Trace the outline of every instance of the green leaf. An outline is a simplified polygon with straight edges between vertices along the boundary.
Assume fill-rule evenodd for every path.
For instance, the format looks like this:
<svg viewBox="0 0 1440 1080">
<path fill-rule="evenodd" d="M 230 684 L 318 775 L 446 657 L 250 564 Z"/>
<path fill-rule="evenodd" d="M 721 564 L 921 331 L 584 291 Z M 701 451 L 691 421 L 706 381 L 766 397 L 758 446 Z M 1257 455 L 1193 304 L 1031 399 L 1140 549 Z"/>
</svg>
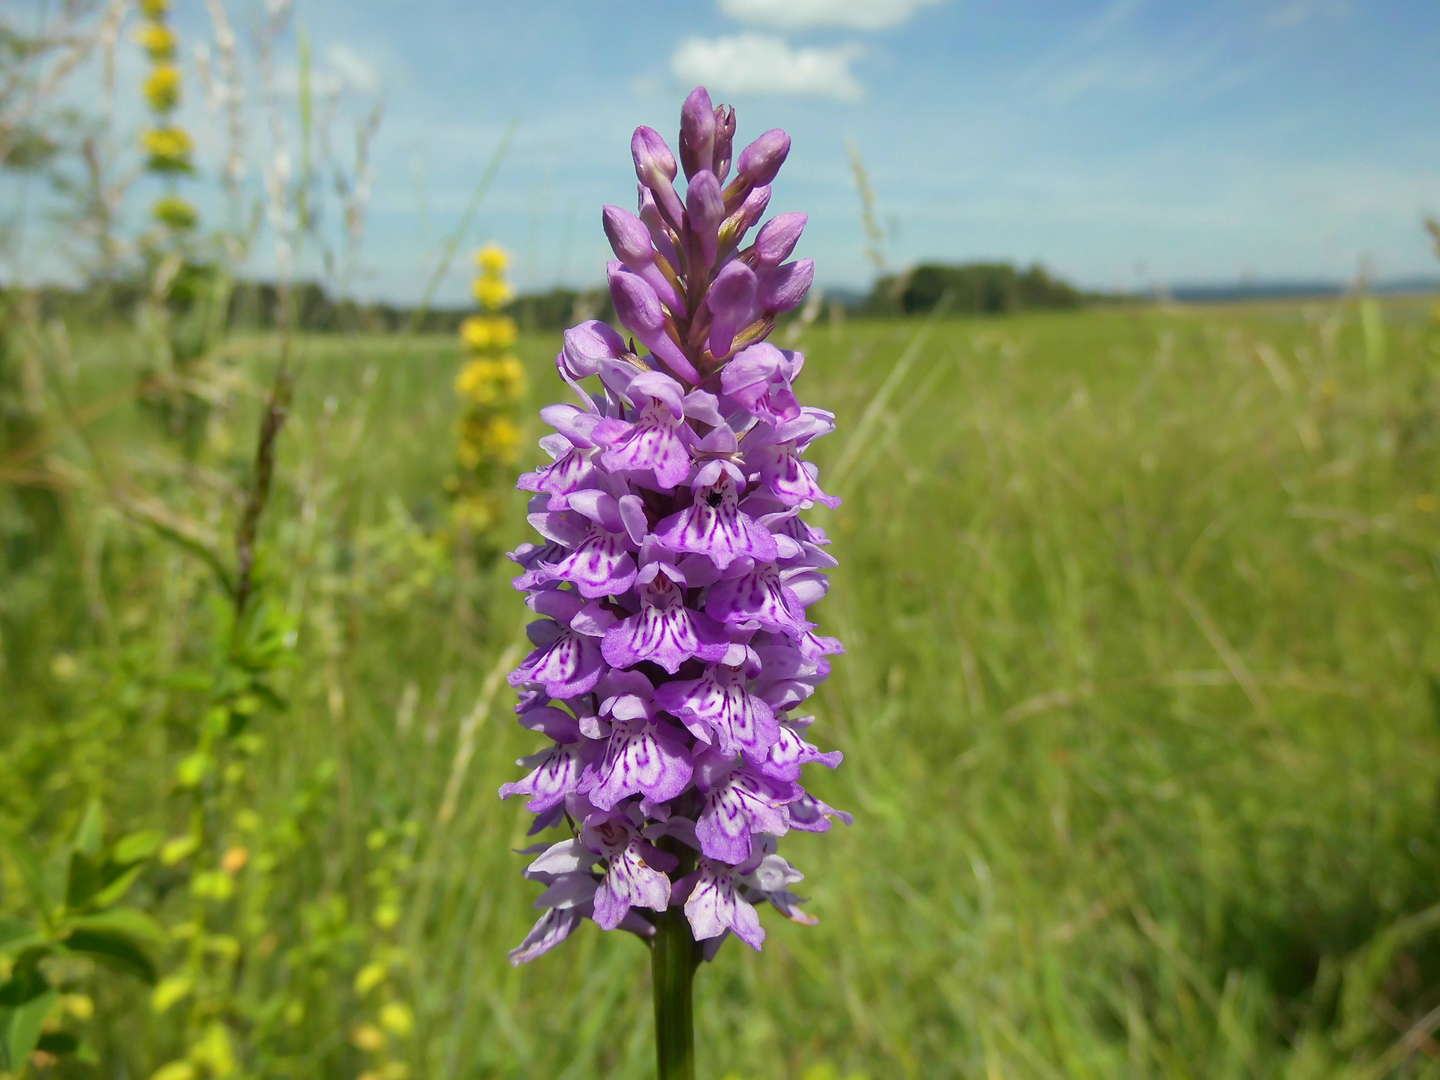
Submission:
<svg viewBox="0 0 1440 1080">
<path fill-rule="evenodd" d="M 145 868 L 145 863 L 137 863 L 120 870 L 108 879 L 104 885 L 91 898 L 92 905 L 99 908 L 108 907 L 122 898 Z"/>
<path fill-rule="evenodd" d="M 37 1048 L 57 1056 L 73 1054 L 79 1048 L 79 1040 L 73 1033 L 62 1031 L 44 1032 L 39 1038 Z"/>
<path fill-rule="evenodd" d="M 151 946 L 158 946 L 165 943 L 167 936 L 164 927 L 151 916 L 136 908 L 124 907 L 71 919 L 68 925 L 72 929 L 80 929 L 104 933 L 122 934 Z"/>
<path fill-rule="evenodd" d="M 150 983 L 155 983 L 157 972 L 151 953 L 165 942 L 164 929 L 145 913 L 133 908 L 119 908 L 73 919 L 61 943 L 69 950 L 93 956 Z"/>
<path fill-rule="evenodd" d="M 0 917 L 0 952 L 9 952 L 16 948 L 23 947 L 28 940 L 40 937 L 28 923 L 11 918 Z"/>
<path fill-rule="evenodd" d="M 103 838 L 104 825 L 102 808 L 98 799 L 93 798 L 88 802 L 85 812 L 77 829 L 73 845 L 75 849 L 92 858 L 98 854 Z"/>
<path fill-rule="evenodd" d="M 67 877 L 65 904 L 70 908 L 83 908 L 100 884 L 100 871 L 94 860 L 84 851 L 78 849 L 71 852 Z"/>
<path fill-rule="evenodd" d="M 8 844 L 9 851 L 20 872 L 21 877 L 34 905 L 41 911 L 42 917 L 49 921 L 60 904 L 63 879 L 54 874 L 54 866 L 47 866 L 29 845 L 17 838 L 12 838 Z"/>
<path fill-rule="evenodd" d="M 0 1067 L 17 1072 L 23 1067 L 39 1040 L 42 1026 L 51 1009 L 58 1000 L 59 994 L 53 990 L 48 990 L 13 1008 L 0 1008 Z"/>
<path fill-rule="evenodd" d="M 17 965 L 10 978 L 0 984 L 0 1009 L 11 1010 L 19 1008 L 50 990 L 49 982 L 33 962 Z"/>
<path fill-rule="evenodd" d="M 151 858 L 158 850 L 164 838 L 162 833 L 156 830 L 142 830 L 127 834 L 116 841 L 110 853 L 110 861 L 119 864 L 130 864 Z"/>
<path fill-rule="evenodd" d="M 160 861 L 167 866 L 174 866 L 194 853 L 199 848 L 199 839 L 192 834 L 184 834 L 171 839 L 164 844 L 160 852 Z"/>
</svg>

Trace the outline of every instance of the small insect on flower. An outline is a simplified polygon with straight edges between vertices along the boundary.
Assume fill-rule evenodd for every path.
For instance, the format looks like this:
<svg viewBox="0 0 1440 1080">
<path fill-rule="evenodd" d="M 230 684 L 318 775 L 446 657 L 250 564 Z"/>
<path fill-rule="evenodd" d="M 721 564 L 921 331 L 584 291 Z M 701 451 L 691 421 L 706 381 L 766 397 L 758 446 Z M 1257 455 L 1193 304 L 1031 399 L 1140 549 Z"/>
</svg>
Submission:
<svg viewBox="0 0 1440 1080">
<path fill-rule="evenodd" d="M 765 936 L 755 905 L 767 901 L 796 923 L 813 922 L 789 888 L 803 877 L 776 850 L 790 830 L 822 832 L 843 815 L 808 792 L 800 780 L 804 764 L 838 765 L 842 756 L 809 743 L 805 704 L 828 674 L 841 643 L 818 633 L 810 609 L 827 593 L 828 537 L 804 517 L 816 505 L 833 506 L 805 452 L 835 426 L 832 413 L 800 404 L 794 391 L 805 357 L 765 342 L 778 315 L 800 304 L 814 276 L 811 259 L 787 261 L 805 226 L 804 214 L 778 214 L 755 233 L 791 140 L 773 129 L 733 155 L 734 112 L 697 87 L 682 106 L 678 159 L 656 130 L 638 127 L 630 147 L 640 187 L 636 213 L 606 205 L 601 221 L 616 258 L 607 268 L 616 315 L 627 333 L 595 320 L 568 329 L 556 367 L 579 401 L 549 405 L 540 415 L 555 431 L 540 441 L 551 461 L 519 477 L 539 539 L 510 555 L 523 572 L 514 580 L 536 617 L 527 630 L 534 649 L 511 675 L 520 724 L 550 740 L 500 794 L 525 797 L 535 831 L 568 826 L 564 839 L 535 845 L 525 876 L 544 886 L 541 917 L 510 959 L 528 962 L 566 939 L 583 920 L 657 939 L 656 968 L 679 920 L 710 957 L 731 933 L 758 950 Z M 674 185 L 681 168 L 688 182 L 683 195 Z"/>
</svg>

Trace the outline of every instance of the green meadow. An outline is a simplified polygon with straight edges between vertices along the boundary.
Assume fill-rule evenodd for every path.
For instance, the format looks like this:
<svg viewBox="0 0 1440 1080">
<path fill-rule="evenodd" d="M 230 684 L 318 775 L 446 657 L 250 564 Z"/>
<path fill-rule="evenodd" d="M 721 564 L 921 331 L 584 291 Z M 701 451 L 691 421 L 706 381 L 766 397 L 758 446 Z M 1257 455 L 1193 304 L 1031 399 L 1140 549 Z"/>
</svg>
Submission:
<svg viewBox="0 0 1440 1080">
<path fill-rule="evenodd" d="M 989 319 L 819 320 L 803 330 L 802 401 L 835 411 L 839 429 L 811 452 L 840 508 L 817 512 L 840 562 L 817 617 L 848 649 L 814 700 L 814 741 L 846 754 L 840 770 L 809 769 L 819 797 L 856 815 L 854 826 L 784 840 L 818 926 L 791 925 L 767 906 L 763 957 L 732 941 L 697 976 L 701 1075 L 739 1079 L 1440 1076 L 1440 332 L 1431 300 L 1347 300 L 1221 307 L 1123 307 Z M 529 814 L 495 794 L 543 739 L 515 725 L 505 674 L 523 654 L 526 616 L 502 554 L 528 537 L 520 492 L 494 530 L 456 540 L 447 532 L 445 478 L 454 465 L 458 347 L 450 336 L 247 338 L 208 358 L 209 435 L 189 461 L 136 399 L 145 351 L 135 334 L 27 322 L 9 335 L 33 425 L 4 454 L 0 819 L 9 840 L 0 882 L 0 944 L 66 905 L 67 845 L 132 839 L 136 868 L 113 903 L 131 913 L 145 963 L 95 950 L 45 961 L 62 994 L 44 1024 L 84 1048 L 78 1062 L 18 1064 L 16 1075 L 142 1077 L 180 1061 L 197 1077 L 644 1078 L 654 1068 L 647 954 L 634 938 L 585 925 L 564 948 L 516 970 L 504 955 L 530 928 L 539 887 L 520 878 Z M 240 695 L 244 742 L 224 760 L 194 764 L 226 648 L 224 573 L 233 573 L 259 419 L 282 347 L 296 379 L 254 552 L 265 689 Z M 539 460 L 537 408 L 564 395 L 551 363 L 559 335 L 526 334 L 519 343 L 529 382 L 521 465 Z M 207 853 L 169 846 L 196 813 L 207 813 Z"/>
</svg>

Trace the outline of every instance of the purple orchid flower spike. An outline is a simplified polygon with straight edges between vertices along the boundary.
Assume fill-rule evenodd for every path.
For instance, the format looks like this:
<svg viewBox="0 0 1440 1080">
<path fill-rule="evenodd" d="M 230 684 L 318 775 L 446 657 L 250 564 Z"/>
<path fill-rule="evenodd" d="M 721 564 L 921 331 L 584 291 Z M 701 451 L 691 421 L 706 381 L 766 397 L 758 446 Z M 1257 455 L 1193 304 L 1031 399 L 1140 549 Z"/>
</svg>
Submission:
<svg viewBox="0 0 1440 1080">
<path fill-rule="evenodd" d="M 731 934 L 758 950 L 766 937 L 756 905 L 768 904 L 796 923 L 814 923 L 788 888 L 803 877 L 776 850 L 791 831 L 822 832 L 848 817 L 805 789 L 806 765 L 838 766 L 842 756 L 812 742 L 808 706 L 842 646 L 820 632 L 812 611 L 827 592 L 828 539 L 807 514 L 838 501 L 822 490 L 807 449 L 835 427 L 832 414 L 801 404 L 795 389 L 805 358 L 765 342 L 776 316 L 800 304 L 814 277 L 811 259 L 791 259 L 807 222 L 804 213 L 781 213 L 760 227 L 791 140 L 782 130 L 768 131 L 736 153 L 734 112 L 697 87 L 682 105 L 677 155 L 650 127 L 637 128 L 630 146 L 640 190 L 637 213 L 606 205 L 601 222 L 616 259 L 606 267 L 617 318 L 624 330 L 593 320 L 566 330 L 556 369 L 578 398 L 540 410 L 552 431 L 539 443 L 549 459 L 519 478 L 538 539 L 510 554 L 521 570 L 514 582 L 537 617 L 527 630 L 533 647 L 509 679 L 519 694 L 518 722 L 549 741 L 500 793 L 523 798 L 538 831 L 565 826 L 568 836 L 538 848 L 525 876 L 543 886 L 540 917 L 510 958 L 525 963 L 556 947 L 588 920 L 606 930 L 628 930 L 651 942 L 662 1079 L 692 1055 L 688 1001 L 697 960 L 711 958 Z"/>
</svg>

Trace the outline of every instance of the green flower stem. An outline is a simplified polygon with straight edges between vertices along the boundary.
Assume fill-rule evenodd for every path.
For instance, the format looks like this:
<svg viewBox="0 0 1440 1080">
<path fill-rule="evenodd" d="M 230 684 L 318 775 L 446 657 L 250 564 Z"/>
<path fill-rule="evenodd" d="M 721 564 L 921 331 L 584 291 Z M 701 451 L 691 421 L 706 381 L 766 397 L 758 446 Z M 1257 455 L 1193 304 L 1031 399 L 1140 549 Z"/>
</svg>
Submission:
<svg viewBox="0 0 1440 1080">
<path fill-rule="evenodd" d="M 694 1080 L 695 1074 L 693 1015 L 693 978 L 700 956 L 699 949 L 682 910 L 672 907 L 656 918 L 656 934 L 652 943 L 652 969 L 658 1074 L 659 1080 Z"/>
</svg>

